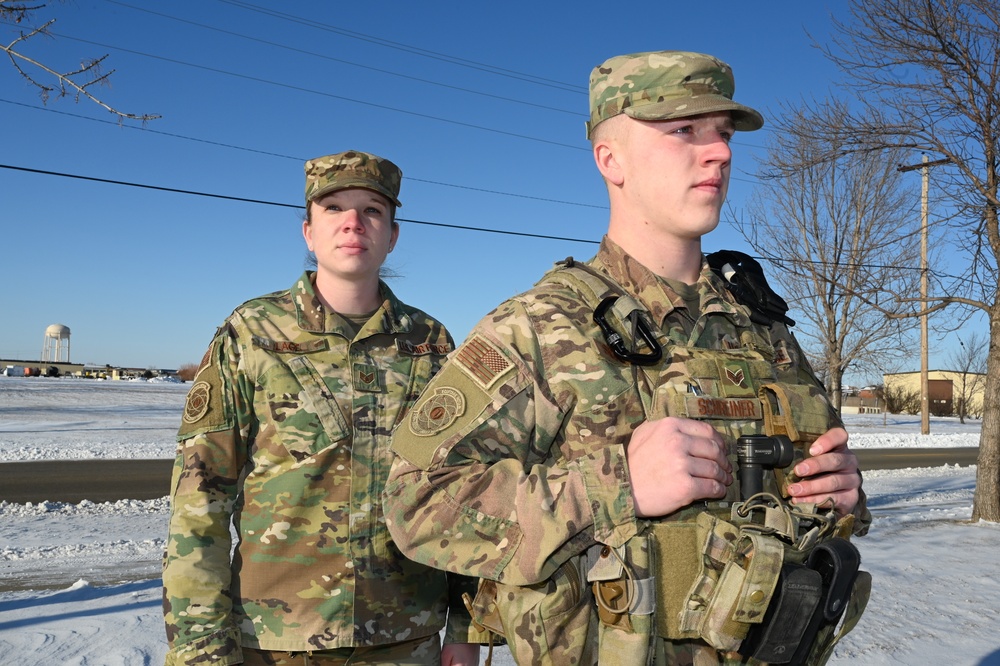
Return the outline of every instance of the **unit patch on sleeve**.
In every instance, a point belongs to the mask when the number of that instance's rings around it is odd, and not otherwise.
[[[422,402],[420,406],[411,413],[409,426],[412,433],[419,436],[431,436],[442,432],[455,422],[465,411],[466,403],[464,395],[457,388],[442,386],[434,389],[432,394]]]
[[[209,409],[211,388],[209,383],[205,381],[199,381],[192,386],[187,396],[182,418],[184,422],[191,424],[195,423],[205,416]]]
[[[464,343],[460,348],[454,358],[455,363],[482,388],[487,391],[499,378],[515,366],[490,342],[479,334]]]

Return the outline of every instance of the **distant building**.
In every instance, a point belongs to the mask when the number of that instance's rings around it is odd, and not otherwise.
[[[841,400],[841,414],[881,414],[884,409],[884,404],[872,387],[867,387],[860,389],[852,386],[843,388]]]
[[[965,393],[969,398],[965,410],[966,415],[981,416],[985,385],[985,375],[980,373],[966,373],[944,370],[928,370],[928,387],[929,413],[937,415],[952,415],[957,413],[958,402]],[[921,386],[921,372],[916,372],[883,374],[885,388],[904,392],[920,394]]]

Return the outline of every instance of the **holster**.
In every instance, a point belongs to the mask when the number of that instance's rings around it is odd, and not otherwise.
[[[859,574],[860,556],[855,545],[839,537],[817,545],[812,551],[805,565],[787,564],[783,566],[775,599],[761,624],[750,633],[740,649],[740,654],[773,664],[795,664],[818,663],[816,659],[808,659],[817,646],[821,629],[835,626],[848,607]]]

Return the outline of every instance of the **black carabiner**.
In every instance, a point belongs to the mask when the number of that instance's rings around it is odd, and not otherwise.
[[[594,322],[598,325],[605,337],[607,343],[616,357],[623,362],[639,365],[651,365],[657,363],[662,357],[662,350],[651,331],[642,318],[637,319],[636,330],[650,349],[650,353],[638,353],[629,351],[622,336],[612,328],[605,316],[608,310],[617,300],[619,296],[607,296],[597,307],[594,312]]]

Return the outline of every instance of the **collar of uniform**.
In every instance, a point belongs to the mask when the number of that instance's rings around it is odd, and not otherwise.
[[[658,325],[662,325],[666,316],[678,308],[685,307],[682,298],[671,289],[656,275],[608,237],[604,236],[599,250],[594,260],[594,267],[604,272],[643,304]],[[738,323],[749,319],[743,309],[737,306],[722,282],[713,272],[703,257],[699,283],[706,283],[710,288],[702,289],[701,314],[722,313],[735,317]]]
[[[655,274],[630,255],[620,246],[605,235],[602,239],[599,251],[594,259],[594,268],[603,272],[622,287],[625,292],[635,297],[646,307],[656,324],[660,326],[667,315],[683,304],[682,299],[665,285]]]
[[[302,330],[317,333],[338,333],[349,339],[352,339],[351,330],[340,315],[325,308],[316,294],[314,285],[315,271],[305,271],[290,290],[297,314],[298,325]],[[401,303],[386,284],[380,280],[379,288],[382,298],[380,330],[374,332],[397,334],[409,331],[412,327],[411,319],[404,310]],[[370,321],[363,329],[369,329]]]

